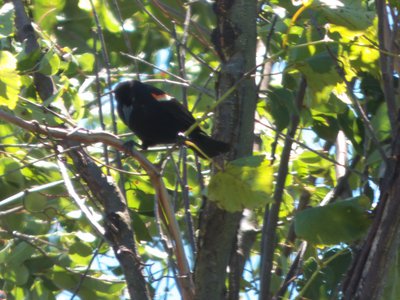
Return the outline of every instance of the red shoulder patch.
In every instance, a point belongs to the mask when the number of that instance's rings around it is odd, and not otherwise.
[[[173,97],[165,93],[163,94],[159,94],[153,93],[151,94],[156,100],[163,101],[169,100],[173,99]]]

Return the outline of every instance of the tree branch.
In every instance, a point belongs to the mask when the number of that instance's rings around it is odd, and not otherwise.
[[[292,115],[292,119],[290,127],[288,131],[288,138],[285,139],[284,147],[282,153],[279,167],[277,180],[273,197],[274,201],[270,209],[266,208],[264,219],[264,225],[262,231],[261,255],[260,294],[260,299],[270,299],[271,295],[270,287],[272,274],[273,260],[276,244],[276,230],[279,217],[280,206],[282,202],[285,183],[288,172],[288,167],[292,145],[292,140],[296,132],[299,122],[299,115],[296,113]],[[300,112],[303,102],[307,84],[305,78],[302,77],[296,100],[296,106]]]

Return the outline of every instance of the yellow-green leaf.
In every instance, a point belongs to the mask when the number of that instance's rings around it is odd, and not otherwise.
[[[269,162],[264,160],[264,157],[258,156],[244,158],[231,162],[221,171],[214,175],[211,179],[208,189],[208,196],[210,200],[215,201],[218,206],[230,212],[240,211],[245,208],[253,209],[263,206],[272,200],[271,196],[273,179],[273,169]]]
[[[53,51],[48,51],[45,55],[40,61],[39,70],[42,74],[47,75],[52,75],[56,74],[59,69],[60,65],[60,59],[57,54]]]
[[[21,84],[19,75],[16,70],[17,61],[15,57],[11,53],[7,51],[0,51],[0,105],[4,105],[11,109],[14,109],[18,100],[18,96],[20,89]]]

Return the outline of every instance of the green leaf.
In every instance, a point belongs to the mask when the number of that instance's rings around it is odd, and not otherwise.
[[[143,190],[134,188],[136,189],[129,190],[131,191],[127,194],[128,207],[136,212],[140,214],[147,215],[153,217],[154,217],[154,201],[155,195],[153,194],[145,193]]]
[[[42,30],[52,30],[57,21],[57,17],[65,5],[66,0],[50,0],[52,1],[44,0],[35,0],[33,12],[35,21],[39,24]]]
[[[21,166],[18,161],[8,157],[4,157],[0,159],[0,175],[4,175],[4,178],[7,183],[16,187],[23,187],[24,185],[24,178],[21,172]]]
[[[271,88],[271,90],[268,94],[269,100],[267,104],[274,119],[274,123],[277,128],[277,130],[281,131],[289,125],[291,112],[295,111],[294,110],[293,105],[293,94],[289,90],[282,88]]]
[[[41,60],[39,66],[39,72],[40,72],[45,75],[53,75],[57,73],[59,69],[60,65],[60,59],[59,57],[54,51],[50,50],[44,56]]]
[[[119,299],[120,293],[121,295],[121,290],[125,287],[125,283],[112,283],[91,277],[86,277],[82,283],[81,288],[78,293],[82,299]],[[74,291],[77,285],[81,280],[81,276],[78,274],[73,274],[62,269],[58,267],[53,270],[50,276],[53,281],[59,288]]]
[[[54,255],[49,255],[47,256],[35,256],[30,259],[25,261],[25,264],[32,274],[33,273],[41,273],[49,271],[49,269],[51,269],[55,263]]]
[[[52,300],[56,299],[53,294],[48,288],[43,280],[36,280],[32,286],[30,290],[31,292],[31,298],[29,299],[36,300]]]
[[[6,245],[0,251],[0,264],[2,264],[6,262],[7,257],[11,254],[12,248],[12,247],[14,243],[11,239],[10,241],[8,241]]]
[[[82,71],[87,72],[92,72],[94,68],[95,58],[93,54],[91,53],[85,53],[77,56],[77,59],[82,70]]]
[[[264,160],[263,156],[254,156],[240,159],[229,163],[224,169],[213,176],[208,187],[208,196],[210,200],[215,201],[218,206],[230,212],[240,211],[246,208],[252,209],[264,206],[267,203],[272,201],[273,169],[269,161]]]
[[[19,265],[13,266],[12,268],[8,268],[3,272],[2,277],[7,280],[14,282],[18,285],[23,285],[28,281],[29,275],[29,271],[25,265],[21,264]]]
[[[121,32],[121,28],[120,24],[116,18],[114,16],[111,9],[108,6],[108,2],[106,1],[101,1],[97,2],[102,4],[101,5],[100,13],[102,17],[101,19],[104,23],[104,28],[109,31],[113,33],[117,33]]]
[[[338,115],[337,119],[341,129],[342,129],[346,136],[352,143],[355,149],[360,153],[362,152],[362,144],[364,136],[364,131],[363,124],[360,119],[356,118],[352,110],[348,109],[347,111]]]
[[[388,116],[388,109],[386,103],[382,103],[378,108],[371,120],[371,123],[379,140],[383,140],[390,137],[391,131],[391,127],[390,122]]]
[[[135,233],[135,236],[136,240],[141,241],[152,241],[152,238],[145,224],[139,214],[134,211],[131,210],[130,212],[132,223],[133,228]]]
[[[27,194],[24,198],[24,205],[27,210],[31,212],[39,212],[44,210],[47,205],[48,201],[47,202],[47,197],[41,193],[37,192],[32,193],[32,192]]]
[[[341,201],[321,207],[315,207],[307,209],[296,214],[294,223],[296,235],[301,238],[315,244],[323,244],[328,245],[343,242],[350,242],[361,238],[366,232],[370,224],[370,220],[365,208],[365,203],[370,201],[364,197],[356,197],[351,199]]]
[[[0,105],[5,105],[10,109],[14,109],[17,103],[21,84],[20,77],[16,70],[17,61],[11,53],[7,51],[0,51]]]
[[[17,266],[23,263],[25,260],[29,259],[34,252],[35,250],[32,246],[25,242],[22,242],[18,243],[9,256],[6,261],[7,265],[11,267]]]
[[[370,26],[371,26],[375,15],[373,11],[368,11],[362,4],[361,6],[361,1],[347,0],[342,0],[339,5],[334,4],[332,5],[326,5],[326,0],[324,3],[314,0],[314,1],[311,7],[319,13],[318,17],[322,18],[328,23],[339,25],[344,27],[350,30],[357,31],[364,30]]]
[[[41,56],[41,50],[38,48],[28,53],[26,51],[26,42],[22,45],[24,46],[23,50],[19,54],[18,52],[17,58],[18,62],[17,63],[17,69],[22,72],[28,71],[32,71],[38,64]]]
[[[5,3],[0,9],[0,38],[6,37],[11,35],[13,33],[14,29],[14,8],[12,4],[13,3]]]
[[[330,142],[335,142],[339,129],[339,125],[337,119],[337,118],[328,115],[318,114],[320,115],[313,116],[314,121],[312,127],[319,137],[324,139]]]
[[[69,251],[70,254],[77,254],[83,257],[87,257],[93,254],[93,251],[91,247],[86,243],[79,241],[77,241],[70,246]]]
[[[319,110],[327,104],[331,94],[337,87],[339,87],[342,80],[335,69],[330,56],[328,52],[322,52],[296,64],[296,67],[303,73],[307,80],[307,87],[308,85],[306,103],[308,107],[311,107],[316,110]]]
[[[314,257],[311,257],[305,261],[303,269],[304,271],[304,279],[300,280],[299,287],[303,288],[306,283],[308,287],[301,298],[306,299],[332,299],[332,293],[335,289],[338,283],[342,280],[344,272],[347,270],[351,262],[351,252],[342,249],[332,248],[322,254],[322,258],[321,262],[325,262],[329,259],[332,259],[316,275],[317,267],[317,262]],[[332,258],[332,256],[338,254],[336,257]],[[308,281],[312,280],[312,282]]]
[[[332,169],[332,163],[326,160],[321,158],[322,152],[321,154],[309,151],[304,151],[297,157],[299,158],[292,163],[299,177],[309,177],[310,175],[318,177],[323,177],[327,180],[329,180],[329,175]]]

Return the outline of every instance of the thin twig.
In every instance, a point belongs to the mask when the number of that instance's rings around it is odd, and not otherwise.
[[[169,33],[172,38],[172,33],[170,29],[159,20],[155,15],[150,12],[140,0],[136,0],[137,3],[143,11],[153,19],[165,32]],[[194,59],[195,59],[214,73],[216,73],[216,70],[211,67],[210,65],[197,55],[192,52],[191,49],[187,48],[184,44],[183,46],[179,41],[175,41],[178,43],[183,47],[184,47],[187,52],[191,54]]]
[[[97,36],[95,33],[94,38],[94,43],[93,50],[95,57],[95,66],[96,88],[96,98],[99,115],[100,127],[101,125],[102,130],[105,130],[106,128],[104,121],[102,105],[101,100],[101,96],[99,72],[99,61],[97,51],[96,52],[97,46]],[[105,162],[108,167],[109,164],[109,158],[107,146],[103,143],[103,150]],[[110,172],[109,168],[107,168],[107,172],[110,177]]]
[[[89,0],[91,5],[94,18],[96,24],[97,32],[101,45],[102,53],[105,64],[107,77],[107,85],[109,90],[112,90],[111,77],[111,65],[109,60],[108,53],[104,37],[96,9],[94,5],[93,0]],[[113,93],[109,93],[109,98],[111,114],[113,134],[118,134],[118,131],[116,119],[114,105]],[[123,195],[127,194],[126,193],[125,188],[124,182],[125,183],[123,174],[121,174],[119,180],[119,187]],[[122,169],[122,164],[120,154],[119,152],[116,152],[116,162],[118,168]]]
[[[125,44],[129,53],[132,55],[134,54],[130,40],[127,32],[125,29],[121,11],[117,0],[113,0],[113,3],[115,8],[117,12],[118,19],[120,23]],[[139,66],[137,62],[136,61],[134,62],[136,74],[137,79],[140,81],[140,75]]]
[[[279,132],[272,126],[266,124],[258,120],[254,121],[265,127],[276,132],[278,138],[285,140],[285,139],[289,139],[294,143],[298,145],[302,148],[312,152],[317,155],[321,158],[332,163],[332,164],[337,165],[343,167],[345,167],[353,172],[353,173],[363,177],[366,176],[361,172],[359,171],[354,168],[349,167],[340,163],[334,159],[322,153],[321,150],[316,150],[312,148],[304,143],[296,139],[291,137],[287,134],[280,132]],[[375,180],[374,178],[370,177],[368,179]]]
[[[0,218],[8,215],[13,214],[19,211],[24,210],[24,206],[18,206],[14,207],[5,211],[0,211]]]
[[[138,61],[158,70],[169,75],[170,76],[184,83],[190,84],[189,83],[189,82],[183,78],[174,74],[151,63],[137,56],[131,55],[127,53],[121,52],[122,55],[132,59],[135,61]]]
[[[307,290],[311,285],[319,274],[323,268],[324,268],[330,263],[334,260],[341,255],[343,255],[350,250],[347,248],[344,249],[339,251],[325,260],[326,261],[318,262],[316,270],[313,273],[304,286],[300,291],[296,297],[295,300],[303,299],[303,296]]]
[[[189,243],[191,247],[193,258],[197,251],[193,223],[193,219],[192,215],[190,211],[190,203],[189,190],[187,180],[187,150],[185,147],[181,147],[180,156],[180,164],[182,171],[182,176],[180,176],[179,168],[175,164],[176,173],[181,186],[185,213],[186,227],[187,230]],[[186,13],[181,43],[176,43],[177,58],[178,62],[180,76],[184,79],[187,79],[185,66],[186,64],[186,54],[185,47],[181,47],[181,44],[186,46],[191,18],[191,7],[189,4],[186,8]],[[187,88],[183,86],[182,91],[183,105],[188,109],[187,92]],[[178,41],[178,37],[177,35],[175,26],[173,26],[173,35],[175,40]],[[173,159],[170,160],[174,163]]]
[[[27,189],[5,199],[0,201],[0,208],[12,204],[18,200],[21,199],[30,193],[32,193],[42,191],[61,184],[65,181],[61,180],[57,180],[59,181],[52,182],[35,187],[28,189]]]
[[[295,112],[292,116],[291,125],[288,131],[288,136],[292,138],[292,139],[286,138],[280,161],[277,179],[273,196],[274,201],[270,209],[266,208],[264,219],[264,225],[262,231],[261,268],[260,297],[259,299],[269,299],[271,280],[272,276],[273,258],[276,246],[276,230],[279,217],[280,206],[282,202],[284,189],[288,170],[290,155],[292,148],[292,141],[297,130],[299,122],[299,115]],[[305,78],[302,76],[296,100],[296,106],[300,112],[304,98],[307,84]]]
[[[104,241],[105,240],[101,240],[94,253],[93,254],[91,259],[89,263],[86,268],[85,272],[81,275],[81,278],[73,294],[70,299],[71,300],[73,300],[78,293],[82,285],[85,278],[87,278],[88,274],[92,264],[93,264],[94,260],[98,254],[101,247]]]

